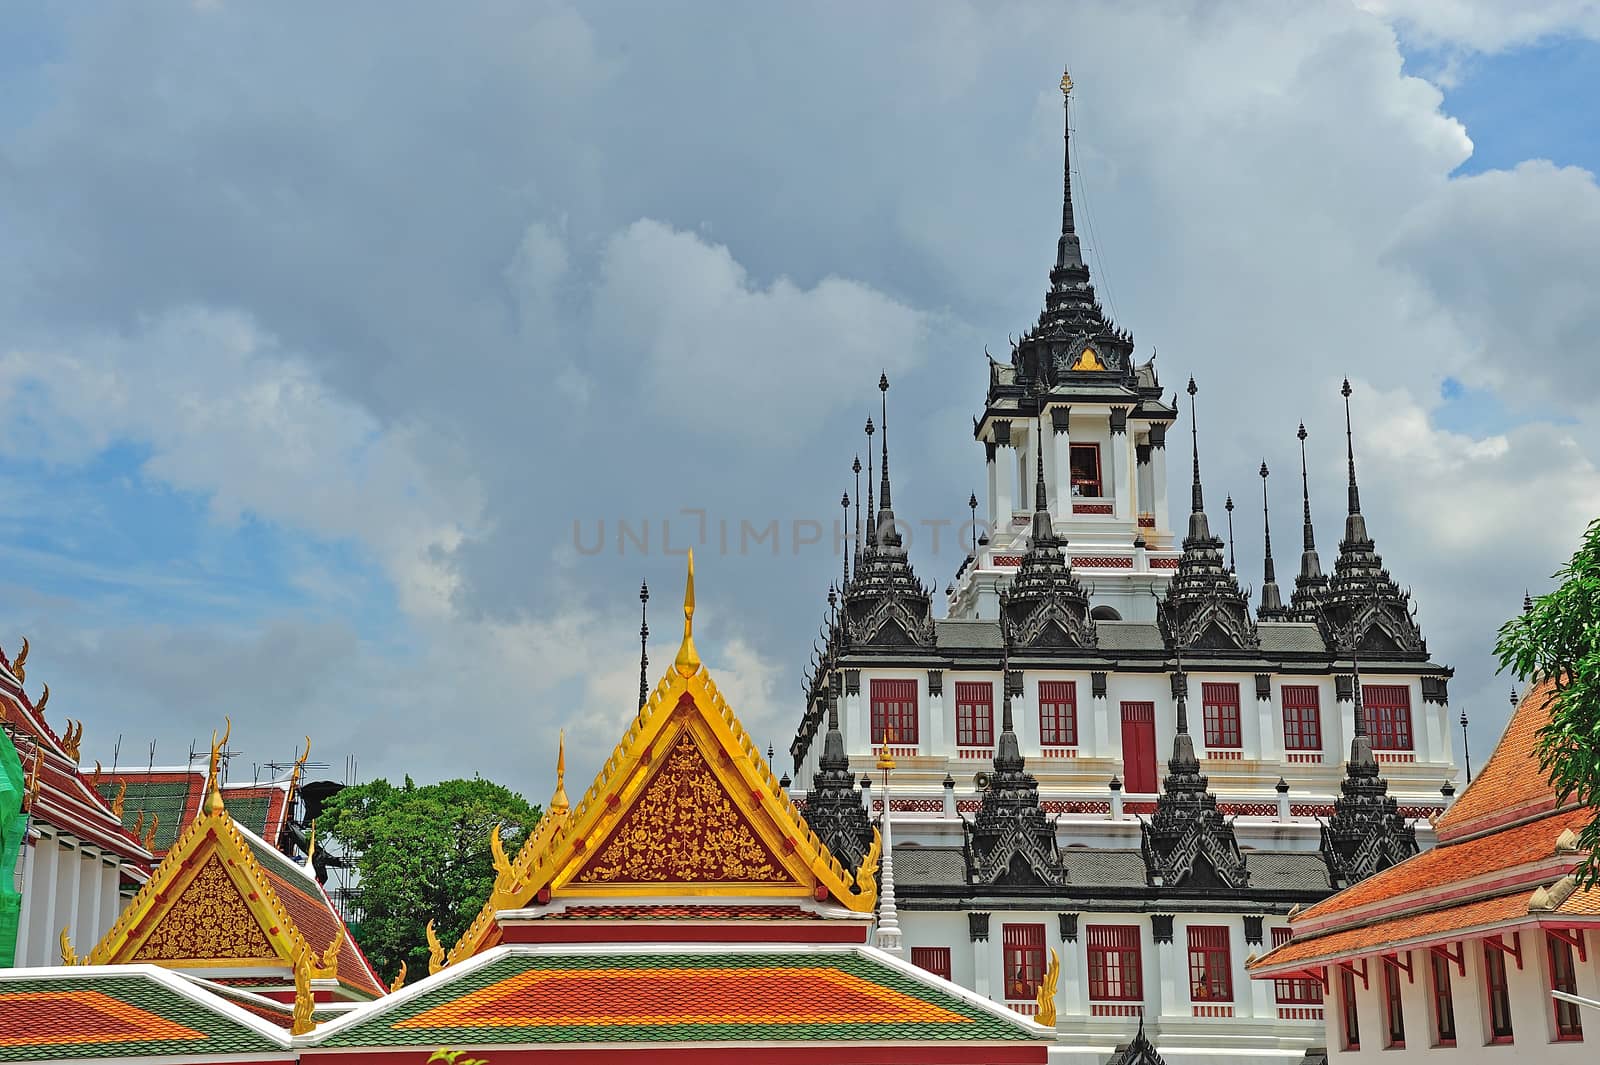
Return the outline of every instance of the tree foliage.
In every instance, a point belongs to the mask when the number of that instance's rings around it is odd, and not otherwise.
[[[391,979],[404,960],[411,977],[426,975],[429,955],[424,928],[431,919],[446,950],[460,937],[487,900],[495,878],[489,835],[499,823],[508,853],[515,853],[539,818],[540,809],[509,789],[481,778],[452,780],[418,787],[408,776],[399,788],[382,779],[346,788],[331,799],[318,819],[318,834],[337,841],[347,854],[356,855],[361,915],[352,925],[353,934],[380,974]]]
[[[1538,734],[1536,752],[1562,802],[1575,799],[1596,814],[1579,834],[1579,844],[1589,854],[1576,873],[1581,886],[1600,884],[1600,522],[1599,518],[1589,526],[1579,550],[1555,576],[1561,583],[1554,591],[1535,600],[1531,609],[1505,623],[1500,630],[1496,647],[1501,670],[1511,669],[1521,681],[1553,678],[1555,685],[1550,721]]]

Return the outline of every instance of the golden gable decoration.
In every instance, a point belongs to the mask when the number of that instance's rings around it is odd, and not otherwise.
[[[694,567],[691,552],[686,579],[684,635],[676,657],[580,802],[568,808],[562,771],[549,809],[514,858],[498,867],[494,890],[476,919],[448,954],[449,963],[460,962],[500,942],[496,913],[542,905],[553,899],[656,897],[667,895],[798,898],[828,901],[857,913],[872,913],[877,901],[877,847],[854,872],[842,866],[805,822],[702,664],[693,644]]]

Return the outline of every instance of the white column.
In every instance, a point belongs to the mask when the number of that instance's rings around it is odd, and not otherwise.
[[[1072,515],[1071,471],[1070,466],[1070,425],[1062,430],[1046,429],[1051,433],[1055,460],[1053,486],[1055,494],[1053,498],[1062,521],[1070,520]],[[1069,424],[1070,422],[1070,408],[1064,408]],[[1047,414],[1047,422],[1051,418]]]
[[[1153,493],[1152,500],[1157,532],[1164,536],[1172,536],[1172,527],[1170,519],[1170,504],[1166,470],[1167,450],[1164,445],[1152,447],[1151,456],[1151,481]]]
[[[73,930],[74,938],[85,954],[98,941],[100,926],[100,853],[98,848],[85,846],[80,849],[80,865],[77,895],[76,921]]]
[[[61,927],[66,927],[75,947],[81,937],[78,932],[80,886],[83,869],[79,844],[63,850],[59,854],[60,867],[57,872],[56,907],[56,921],[57,941]]]
[[[1120,736],[1114,739],[1111,731],[1108,694],[1094,695],[1093,680],[1091,676],[1090,690],[1091,698],[1091,719],[1092,729],[1088,737],[1079,737],[1083,755],[1089,757],[1114,757],[1120,745]]]
[[[102,895],[100,906],[100,918],[102,926],[97,936],[97,941],[104,936],[120,915],[122,907],[121,890],[121,865],[113,856],[108,856],[101,874],[100,888]]]
[[[1040,735],[1038,727],[1037,715],[1034,709],[1035,702],[1029,698],[1030,686],[1025,677],[1022,687],[1022,691],[1013,697],[1013,720],[1020,750],[1026,758],[1039,759],[1042,755],[1042,749],[1039,743]],[[1032,690],[1036,695],[1037,685],[1036,679],[1032,684]]]
[[[1064,1015],[1087,1019],[1090,1013],[1087,978],[1087,967],[1084,943],[1084,933],[1081,914],[1079,936],[1075,941],[1063,942],[1061,968],[1065,990],[1063,997]]]
[[[1337,714],[1338,728],[1337,735],[1332,738],[1333,759],[1336,764],[1341,763],[1348,757],[1351,741],[1354,737],[1355,715],[1353,698],[1338,698],[1338,690],[1336,686]]]
[[[1137,463],[1136,472],[1136,511],[1141,512],[1148,512],[1153,513],[1151,475],[1152,467],[1148,460]],[[1139,445],[1135,444],[1134,448],[1136,460]]]
[[[35,864],[29,879],[27,891],[33,895],[35,904],[30,934],[30,964],[54,964],[58,927],[56,921],[57,871],[60,863],[61,845],[52,832],[40,836],[34,849]]]
[[[947,746],[947,734],[953,738],[953,730],[948,733],[946,727],[945,702],[941,689],[939,695],[933,692],[930,677],[927,702],[928,734],[928,743],[922,747],[923,753],[938,756],[954,755],[954,745]]]
[[[1262,698],[1258,692],[1257,701],[1259,729],[1260,758],[1264,761],[1282,761],[1283,752],[1271,695],[1271,687],[1269,682],[1266,697]]]
[[[1137,451],[1134,432],[1126,426],[1122,436],[1123,468],[1127,471],[1124,478],[1126,487],[1126,505],[1118,512],[1128,521],[1136,524],[1139,509],[1138,502],[1138,490],[1139,476],[1137,464]]]
[[[1113,517],[1119,521],[1131,521],[1129,514],[1129,493],[1124,484],[1127,479],[1130,465],[1125,456],[1119,460],[1117,451],[1126,449],[1127,433],[1118,433],[1110,429],[1108,424],[1106,456],[1107,469],[1103,472],[1106,490],[1112,495]]]
[[[1011,524],[1013,507],[1014,452],[1007,447],[998,447],[994,458],[989,465],[992,472],[991,488],[993,529],[991,533],[991,542],[998,546],[1009,544],[1012,536]]]
[[[21,886],[22,895],[19,916],[18,933],[14,956],[16,965],[21,966],[28,963],[30,944],[30,927],[33,920],[33,908],[35,897],[31,889],[38,849],[32,839],[25,836],[18,867],[23,875]]]
[[[988,946],[988,937],[981,939],[974,937],[972,941],[973,950],[975,993],[986,998],[991,998],[991,962]]]
[[[849,692],[847,687],[843,709],[845,716],[844,729],[848,752],[853,755],[858,755],[868,750],[870,746],[867,736],[869,722],[867,714],[863,711],[863,701],[860,690]],[[863,679],[862,684],[869,683]]]

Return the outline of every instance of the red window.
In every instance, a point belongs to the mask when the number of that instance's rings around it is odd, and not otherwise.
[[[1191,926],[1188,930],[1188,941],[1191,999],[1196,1002],[1232,1002],[1232,992],[1229,932],[1227,926]]]
[[[993,684],[989,682],[957,682],[955,686],[956,696],[956,720],[957,744],[961,747],[993,747]]]
[[[1102,493],[1102,484],[1100,458],[1098,445],[1093,443],[1072,443],[1070,447],[1070,465],[1073,496],[1100,497]]]
[[[1344,969],[1340,969],[1340,1002],[1344,1050],[1359,1051],[1360,1045],[1359,1020],[1356,1001],[1355,979],[1352,973]]]
[[[1451,979],[1449,973],[1449,960],[1442,954],[1436,951],[1430,951],[1431,992],[1433,1005],[1436,1046],[1451,1047],[1456,1046],[1456,1032]]]
[[[1374,750],[1413,750],[1409,688],[1404,685],[1362,685],[1362,694],[1365,726]]]
[[[1387,1046],[1391,1048],[1405,1048],[1405,1032],[1400,983],[1400,972],[1398,966],[1385,959],[1379,964],[1382,971],[1382,988],[1384,997]]]
[[[1100,1001],[1143,1001],[1139,926],[1103,926],[1089,925],[1086,930],[1090,999]]]
[[[1314,979],[1289,979],[1279,978],[1274,981],[1277,1003],[1281,1005],[1296,1005],[1319,1004],[1323,1001],[1322,986]],[[1286,926],[1271,929],[1274,949],[1290,941],[1292,931]]]
[[[1240,691],[1238,683],[1215,683],[1207,682],[1202,685],[1205,738],[1206,747],[1233,749],[1241,747],[1240,714]]]
[[[1576,994],[1576,978],[1572,947],[1569,941],[1547,931],[1546,938],[1550,970],[1551,990]],[[1578,1005],[1557,999],[1555,1003],[1555,1014],[1557,1038],[1561,1040],[1582,1040],[1583,1034]]]
[[[1045,746],[1076,746],[1078,742],[1076,731],[1076,683],[1072,681],[1040,681],[1039,686],[1040,743]]]
[[[913,680],[894,680],[872,679],[870,686],[871,710],[871,743],[881,743],[914,745],[918,743],[917,682]]]
[[[1504,954],[1487,940],[1483,943],[1486,991],[1488,1002],[1488,1014],[1491,1042],[1508,1043],[1513,1041],[1513,1031]]]
[[[947,980],[951,979],[951,949],[947,947],[911,947],[911,959],[913,964]]]
[[[1319,689],[1313,685],[1284,685],[1281,690],[1285,749],[1289,750],[1310,751],[1320,751],[1322,747],[1320,724]]]
[[[1123,702],[1121,706],[1122,728],[1122,747],[1124,759],[1124,785],[1127,792],[1135,794],[1154,794],[1157,790],[1157,762],[1155,745],[1154,702]]]
[[[1036,999],[1045,968],[1045,929],[1043,924],[1004,924],[1003,929],[1003,961],[1006,984],[1006,997],[1011,1000],[1025,1001]]]

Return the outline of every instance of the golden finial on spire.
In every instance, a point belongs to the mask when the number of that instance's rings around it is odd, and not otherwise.
[[[231,718],[225,716],[225,729],[219,743],[214,729],[210,757],[205,808],[208,813],[219,813],[224,809],[220,789],[220,763],[221,755],[227,744],[231,731]]]
[[[564,730],[560,730],[558,741],[557,780],[556,787],[549,805],[549,812],[556,813],[564,813],[570,809],[570,803],[564,788],[565,760],[564,749]]]
[[[888,744],[887,735],[885,735],[884,743],[880,747],[876,764],[876,768],[882,771],[887,772],[895,768],[896,764],[893,758]]]
[[[692,548],[688,551],[686,585],[684,601],[684,635],[674,663],[676,671],[685,678],[693,676],[702,666],[693,642],[693,617],[695,606],[694,573],[694,561]]]
[[[1064,97],[1069,95],[1073,87],[1073,82],[1068,72],[1064,69],[1063,75],[1060,84],[1060,88],[1063,93]]]

